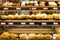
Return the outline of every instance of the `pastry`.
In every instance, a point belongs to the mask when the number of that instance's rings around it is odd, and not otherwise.
[[[34,6],[34,2],[32,1],[30,1],[30,5]]]
[[[12,6],[14,4],[8,1],[4,3],[3,2],[3,6]]]
[[[33,19],[37,18],[36,17],[36,15],[32,14],[30,17]]]
[[[7,19],[14,19],[14,16],[13,15],[9,15],[8,14]]]
[[[52,39],[52,35],[48,34],[46,34],[45,37],[45,39]]]
[[[29,39],[33,39],[36,38],[36,34],[29,34],[29,37],[28,35]]]
[[[10,34],[10,37],[13,38],[17,38],[19,36],[16,34]]]
[[[28,35],[26,34],[21,34],[19,35],[20,39],[27,39],[28,37]]]
[[[59,20],[60,18],[60,13],[59,15]]]
[[[37,39],[44,39],[44,35],[43,34],[39,34],[35,37],[37,37]]]
[[[53,19],[53,16],[49,14],[48,16],[47,14],[47,19]]]
[[[59,14],[53,14],[54,19],[59,19]]]
[[[49,6],[56,6],[58,5],[54,2],[48,2]]]
[[[42,19],[47,19],[47,14],[43,13],[44,14],[40,14],[42,15]]]
[[[42,15],[38,13],[37,15],[36,13],[36,19],[42,19]]]
[[[21,5],[21,6],[25,6],[25,2],[23,1]]]
[[[25,5],[28,6],[29,5],[29,1],[25,2]]]
[[[58,2],[58,3],[60,7],[60,2]]]
[[[44,5],[45,7],[45,1],[41,1],[39,5],[43,7]]]
[[[26,17],[24,18],[28,19],[32,18],[31,15],[26,15]]]
[[[5,15],[1,15],[1,19],[7,19],[7,16]]]
[[[57,34],[56,38],[59,39],[60,39],[60,34]]]
[[[36,1],[34,1],[34,5],[37,6],[38,6],[38,2]]]
[[[1,7],[3,3],[1,2],[3,1],[0,1],[0,5]]]
[[[3,32],[0,36],[0,38],[9,38],[10,34],[11,33],[5,32]]]

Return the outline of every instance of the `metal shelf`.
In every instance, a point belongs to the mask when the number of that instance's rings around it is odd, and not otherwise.
[[[0,20],[2,22],[60,22],[60,20]]]
[[[60,10],[60,6],[52,7],[54,6],[47,6],[43,7],[39,6],[22,6],[18,7],[14,6],[10,7],[5,7],[1,6],[0,9],[1,10],[19,10],[17,9],[22,10]]]
[[[26,28],[23,28],[19,29],[21,28],[18,28],[14,29],[8,29],[8,32],[13,33],[55,33],[53,29],[49,29],[37,28],[33,28],[29,29],[29,28],[24,29]]]

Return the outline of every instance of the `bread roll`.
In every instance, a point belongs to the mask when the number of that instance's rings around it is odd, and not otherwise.
[[[49,19],[53,19],[53,16],[51,15],[47,15],[48,20]]]
[[[59,35],[60,33],[60,28],[56,28],[56,31]]]
[[[37,18],[36,17],[36,15],[32,14],[30,17],[33,19]]]
[[[13,4],[14,3],[10,3],[8,0],[7,2],[3,3],[3,6],[12,6]]]
[[[14,19],[14,16],[12,15],[8,15],[7,18],[10,19]]]
[[[42,15],[41,14],[37,14],[36,17],[36,19],[42,19]]]
[[[1,38],[9,38],[10,34],[11,33],[5,32],[1,34],[0,37]]]
[[[28,19],[32,18],[31,15],[26,15],[26,19]]]
[[[10,34],[10,37],[13,38],[17,38],[19,36],[16,34]]]
[[[14,19],[18,20],[16,19],[18,19],[18,15],[14,15]]]
[[[20,6],[20,2],[19,1],[16,5],[16,6]]]
[[[45,6],[45,1],[41,1],[40,4],[40,6],[43,6],[41,7]]]
[[[29,5],[29,1],[25,2],[25,5],[28,6]]]
[[[22,39],[27,39],[28,37],[28,35],[26,34],[21,34],[18,36]]]
[[[55,38],[60,39],[60,34],[57,34],[57,37]]]
[[[57,3],[60,5],[60,2]]]
[[[21,5],[21,6],[25,6],[25,1],[23,1]]]
[[[34,5],[37,6],[38,6],[38,2],[36,1],[34,1]]]
[[[34,3],[33,1],[32,1],[30,1],[30,5],[32,5],[33,7]]]
[[[45,37],[45,39],[52,39],[52,35],[48,34],[46,34]]]
[[[40,14],[42,15],[42,19],[47,19],[47,14],[43,13],[44,14]]]
[[[43,34],[39,34],[35,37],[37,37],[37,39],[44,39],[44,35]]]
[[[59,15],[59,20],[60,18],[60,13]]]
[[[54,19],[59,19],[59,14],[53,14]]]
[[[2,1],[0,1],[0,7],[2,5]]]
[[[22,19],[21,15],[18,15],[18,19]]]
[[[22,14],[21,15],[21,19],[25,19],[26,17],[26,15]]]
[[[56,6],[58,5],[54,2],[48,2],[49,6]]]
[[[28,35],[29,39],[33,39],[36,38],[36,34],[29,34],[29,37]]]
[[[5,15],[1,15],[1,19],[7,19],[7,16]]]

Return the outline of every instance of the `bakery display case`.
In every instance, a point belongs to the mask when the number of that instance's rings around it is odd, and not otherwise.
[[[0,29],[0,39],[3,40],[60,40],[60,0],[33,0],[35,1],[31,0],[28,1],[24,0],[1,0],[0,3],[0,25],[1,23],[0,27],[1,31]]]

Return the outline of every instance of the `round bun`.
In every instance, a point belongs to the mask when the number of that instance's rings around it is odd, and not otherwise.
[[[16,34],[10,34],[10,37],[13,38],[17,38],[19,36]]]
[[[48,34],[46,34],[45,37],[45,39],[52,39],[52,35]]]
[[[1,34],[0,37],[1,38],[9,38],[10,34],[11,33],[5,32]]]
[[[51,15],[47,15],[48,20],[49,19],[53,19],[53,16]]]
[[[18,19],[18,15],[14,15],[14,19]]]
[[[5,15],[1,15],[1,19],[7,19],[7,16]]]
[[[60,34],[57,34],[57,37],[55,38],[60,39]]]
[[[42,15],[41,14],[37,14],[36,17],[36,19],[42,19]]]
[[[36,34],[29,34],[29,39],[33,39],[36,38]]]
[[[60,2],[57,3],[60,5]]]
[[[28,35],[26,34],[21,34],[18,36],[22,39],[27,39]]]
[[[14,16],[12,15],[8,15],[7,18],[10,19],[14,19]]]
[[[42,15],[42,19],[46,19],[47,18],[47,14],[43,13],[44,14],[40,14]]]
[[[54,19],[59,19],[59,14],[53,14]]]
[[[26,15],[26,19],[28,19],[32,18],[31,15]]]
[[[40,6],[43,6],[41,7],[45,6],[45,1],[41,1],[40,4]]]
[[[22,19],[21,15],[18,15],[18,19]]]
[[[58,5],[54,2],[49,2],[47,3],[51,6],[56,6]]]
[[[42,34],[38,34],[37,37],[37,39],[44,39],[44,35]]]
[[[37,18],[36,17],[36,15],[32,14],[30,17],[33,19]]]

